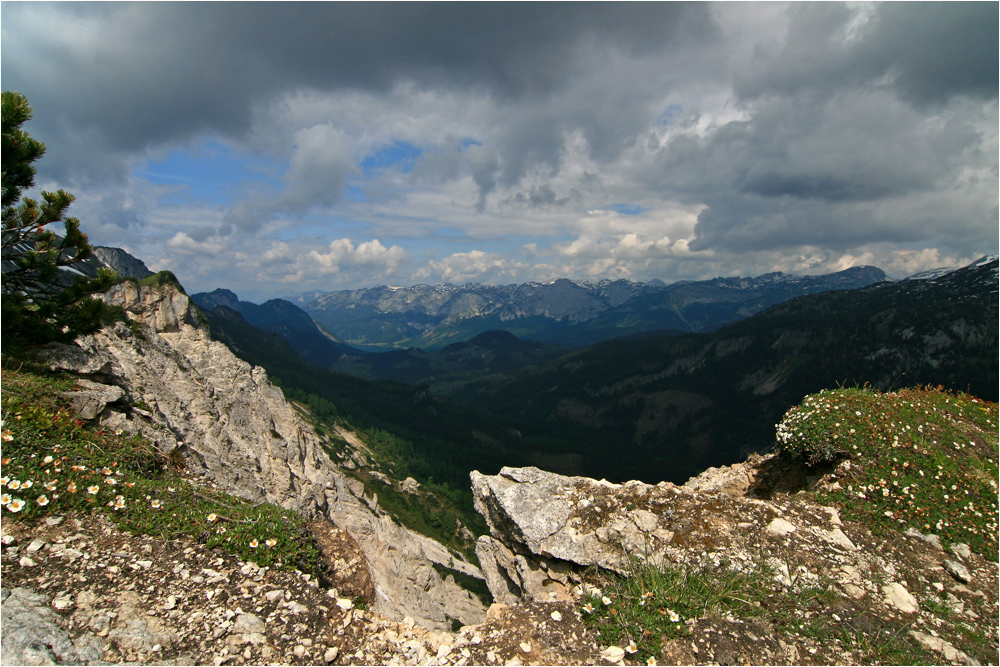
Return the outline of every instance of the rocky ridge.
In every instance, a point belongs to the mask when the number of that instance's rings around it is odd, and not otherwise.
[[[227,492],[255,502],[268,501],[332,523],[353,535],[366,557],[375,593],[373,608],[391,618],[411,617],[427,627],[451,627],[453,622],[474,623],[486,614],[481,600],[436,571],[442,566],[477,578],[480,570],[437,542],[397,524],[332,462],[320,438],[268,380],[263,369],[251,367],[209,336],[189,298],[173,284],[148,285],[125,281],[108,292],[105,298],[125,309],[133,326],[122,323],[78,340],[75,346],[58,346],[47,350],[47,363],[92,381],[88,389],[73,398],[109,429],[142,434],[165,454],[177,449],[190,469]]]

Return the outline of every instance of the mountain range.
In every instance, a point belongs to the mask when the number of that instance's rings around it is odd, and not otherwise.
[[[322,294],[298,303],[319,324],[349,345],[374,350],[409,348],[438,349],[490,330],[505,330],[521,338],[582,347],[611,338],[660,329],[674,329],[687,332],[708,331],[749,316],[777,303],[802,295],[834,290],[855,289],[887,280],[885,272],[874,267],[854,267],[840,272],[821,276],[798,276],[775,272],[752,278],[720,278],[704,281],[684,281],[667,285],[659,281],[641,283],[624,280],[589,282],[560,279],[550,283],[528,283],[499,286],[475,284],[398,287],[383,286]]]

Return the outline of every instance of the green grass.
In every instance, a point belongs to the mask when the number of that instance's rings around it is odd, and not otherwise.
[[[811,462],[845,460],[846,473],[836,486],[817,493],[818,501],[837,506],[846,517],[863,522],[878,534],[910,528],[939,535],[945,545],[962,541],[988,559],[997,561],[998,545],[997,477],[998,473],[998,405],[963,394],[953,394],[938,388],[915,388],[886,394],[856,388],[828,391],[806,397],[802,404],[788,411],[777,429],[777,445],[779,452]]]
[[[125,530],[168,539],[193,539],[263,566],[293,568],[319,575],[319,553],[304,528],[303,519],[295,513],[270,504],[254,505],[235,497],[191,485],[183,477],[179,458],[164,456],[142,438],[96,429],[78,419],[59,394],[73,388],[75,382],[67,376],[50,374],[25,362],[17,369],[2,370],[2,457],[0,467],[4,520],[35,522],[47,516],[76,512],[104,512]]]
[[[625,649],[627,660],[641,664],[658,660],[666,642],[692,637],[691,620],[708,621],[709,625],[698,630],[698,634],[712,633],[711,622],[732,618],[744,623],[757,619],[763,628],[774,628],[766,634],[792,641],[796,638],[808,638],[834,652],[850,651],[860,664],[934,664],[934,658],[908,635],[912,623],[890,623],[863,609],[840,609],[833,583],[823,578],[809,584],[787,588],[775,582],[773,571],[762,556],[757,563],[742,569],[709,565],[691,568],[638,564],[629,576],[608,575],[602,590],[585,595],[578,607],[585,622],[596,631],[602,645],[614,645]]]
[[[744,619],[762,616],[761,600],[771,594],[770,571],[763,563],[749,571],[710,568],[686,569],[636,563],[631,576],[612,576],[602,592],[592,592],[584,597],[579,608],[585,621],[597,630],[603,644],[616,645],[626,650],[628,659],[642,662],[658,657],[663,644],[670,640],[686,636],[691,632],[684,621],[709,616],[721,616],[730,612]]]

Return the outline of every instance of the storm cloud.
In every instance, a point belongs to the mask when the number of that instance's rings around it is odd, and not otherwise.
[[[4,2],[2,8],[3,89],[24,92],[37,112],[28,129],[50,149],[39,167],[39,183],[77,193],[74,210],[95,242],[125,246],[156,268],[172,268],[193,289],[230,287],[249,298],[392,281],[472,280],[505,281],[614,277],[672,280],[758,272],[836,270],[853,261],[917,270],[997,252],[998,6],[994,3],[257,3],[80,3]],[[205,256],[220,252],[233,260],[227,269],[204,265]]]

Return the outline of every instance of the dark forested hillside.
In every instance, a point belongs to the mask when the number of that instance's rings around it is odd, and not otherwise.
[[[454,343],[440,350],[422,350],[415,348],[362,355],[345,355],[329,366],[334,370],[374,380],[394,380],[416,384],[427,384],[434,393],[453,393],[460,390],[467,382],[480,382],[489,377],[515,373],[538,367],[572,351],[571,347],[523,340],[506,331],[489,331],[478,335],[466,342]]]
[[[995,260],[932,280],[881,284],[854,291],[803,296],[710,334],[674,336],[649,334],[605,342],[568,356],[536,372],[523,374],[498,387],[495,381],[466,389],[454,397],[530,424],[533,434],[547,433],[537,444],[548,448],[551,461],[571,455],[587,474],[612,478],[681,481],[708,466],[731,463],[752,450],[766,448],[773,440],[774,425],[789,407],[819,389],[868,384],[880,389],[923,384],[940,385],[991,400],[997,400],[997,264]]]
[[[292,303],[281,299],[273,299],[262,304],[241,301],[231,290],[217,289],[211,292],[194,294],[191,298],[202,310],[209,311],[221,306],[237,312],[250,324],[262,330],[277,333],[288,342],[299,357],[308,363],[323,367],[329,367],[346,355],[361,354],[357,350],[337,341],[320,329],[310,316]]]

